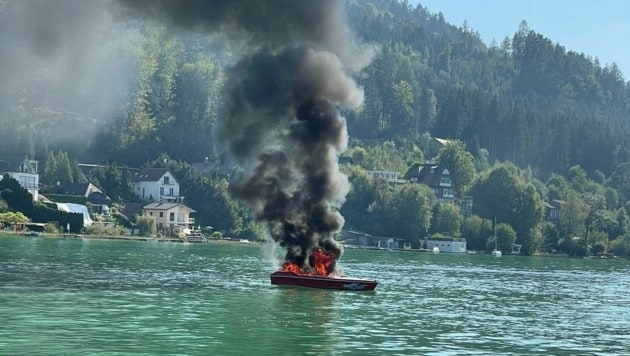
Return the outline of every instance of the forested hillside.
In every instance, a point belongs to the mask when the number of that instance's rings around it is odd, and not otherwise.
[[[475,156],[484,147],[492,160],[510,160],[520,166],[531,166],[542,174],[557,173],[566,174],[569,167],[578,164],[589,172],[597,170],[609,175],[618,163],[629,161],[630,87],[615,65],[603,68],[594,58],[568,50],[522,24],[516,34],[495,46],[485,46],[473,29],[451,26],[441,15],[394,0],[349,1],[345,3],[348,19],[358,38],[374,49],[374,61],[360,74],[359,81],[366,91],[365,104],[359,112],[346,112],[352,142],[369,145],[389,140],[406,150],[418,144],[421,134],[462,140]],[[0,150],[10,156],[29,154],[42,159],[50,149],[68,149],[70,156],[97,163],[112,161],[134,165],[144,163],[164,152],[177,159],[195,161],[221,153],[214,139],[215,125],[221,114],[221,94],[224,69],[239,52],[238,45],[196,34],[170,32],[158,24],[143,22],[122,25],[114,22],[107,28],[109,32],[98,55],[111,59],[97,76],[85,76],[83,82],[71,75],[67,80],[50,80],[57,64],[43,60],[16,73],[10,65],[4,68],[0,117]],[[0,10],[0,20],[5,38],[17,21],[15,14],[23,10],[19,2],[7,2]],[[10,46],[5,47],[2,56],[10,64]]]
[[[630,114],[630,87],[616,66],[603,67],[593,58],[569,50],[522,24],[514,36],[495,46],[486,47],[472,28],[456,28],[447,23],[441,15],[432,14],[420,6],[414,9],[395,0],[349,1],[347,14],[361,39],[379,48],[373,64],[367,68],[361,82],[365,87],[367,95],[363,112],[349,115],[351,136],[363,140],[417,141],[420,134],[428,130],[433,136],[461,139],[474,154],[481,148],[488,148],[491,159],[510,160],[521,166],[530,166],[543,172],[566,173],[569,167],[578,164],[589,171],[599,170],[609,175],[617,163],[628,161]]]

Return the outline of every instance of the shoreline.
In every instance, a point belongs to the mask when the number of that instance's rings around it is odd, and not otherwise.
[[[21,237],[56,239],[85,239],[98,240],[121,241],[136,241],[189,244],[228,244],[251,245],[260,245],[269,241],[240,239],[236,238],[205,238],[205,240],[200,240],[196,239],[191,241],[177,237],[153,237],[131,236],[92,235],[76,234],[54,234],[40,233],[33,235],[29,233],[0,231],[0,237]],[[368,246],[344,245],[345,249],[373,250],[384,251],[399,251],[403,252],[428,253],[432,251],[424,249],[391,249],[372,247]],[[578,258],[562,254],[538,253],[530,256],[531,257],[560,258]],[[587,259],[600,259],[604,260],[613,259],[629,259],[623,256],[605,257],[592,255],[594,256],[581,257]],[[465,255],[474,254],[485,255],[476,251],[468,251],[465,253],[447,253],[450,254],[458,254]],[[527,257],[520,255],[510,255],[508,256]]]
[[[36,238],[59,239],[83,239],[106,240],[129,241],[137,241],[160,242],[171,243],[194,244],[225,243],[244,244],[242,245],[253,244],[258,244],[262,241],[254,241],[242,239],[230,238],[206,238],[202,241],[197,239],[190,241],[183,238],[175,237],[128,236],[100,235],[70,234],[57,234],[39,233],[35,235],[28,233],[0,231],[0,237],[25,237]]]

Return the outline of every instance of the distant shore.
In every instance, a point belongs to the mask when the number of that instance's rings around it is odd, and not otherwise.
[[[166,237],[144,236],[135,236],[127,235],[123,236],[103,235],[68,234],[56,234],[24,232],[4,231],[0,231],[0,236],[13,237],[51,238],[52,239],[92,239],[109,240],[132,241],[149,241],[158,242],[207,244],[208,243],[225,243],[248,244],[261,243],[261,241],[253,241],[245,239],[233,238],[213,238],[207,237],[202,239],[194,238]]]
[[[106,240],[131,241],[143,241],[173,243],[194,244],[230,244],[259,245],[268,241],[260,240],[251,240],[235,238],[214,238],[206,237],[205,240],[174,237],[115,236],[95,235],[73,234],[56,234],[40,233],[34,234],[26,232],[17,232],[4,230],[0,230],[0,237],[26,237],[39,238],[62,239],[83,239]],[[381,250],[388,251],[390,249],[368,246],[344,245],[345,249]],[[542,257],[573,258],[566,254],[537,253],[531,257]],[[623,256],[593,255],[585,258],[606,259],[628,259]],[[391,249],[393,251],[416,252],[422,252],[429,253],[433,251],[425,249]],[[465,253],[454,253],[444,252],[448,254],[479,254],[483,255],[483,252],[473,251],[468,251]],[[510,256],[520,256],[518,255],[513,255],[507,254]]]

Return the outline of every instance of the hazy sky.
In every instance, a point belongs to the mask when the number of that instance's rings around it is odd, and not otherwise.
[[[568,49],[598,58],[602,66],[615,62],[624,75],[625,80],[630,80],[630,0],[460,0],[409,0],[414,4],[420,3],[432,13],[442,12],[447,22],[460,27],[466,19],[469,27],[478,32],[486,44],[490,44],[494,38],[499,44],[507,36],[512,37],[522,20],[526,21],[531,29]]]

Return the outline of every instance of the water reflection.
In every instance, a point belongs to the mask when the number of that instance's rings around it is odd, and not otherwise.
[[[274,301],[270,307],[274,314],[272,318],[273,328],[277,334],[272,340],[281,350],[303,354],[316,354],[329,353],[336,349],[336,341],[332,334],[333,330],[331,326],[335,321],[336,317],[335,306],[338,291],[274,286]]]

